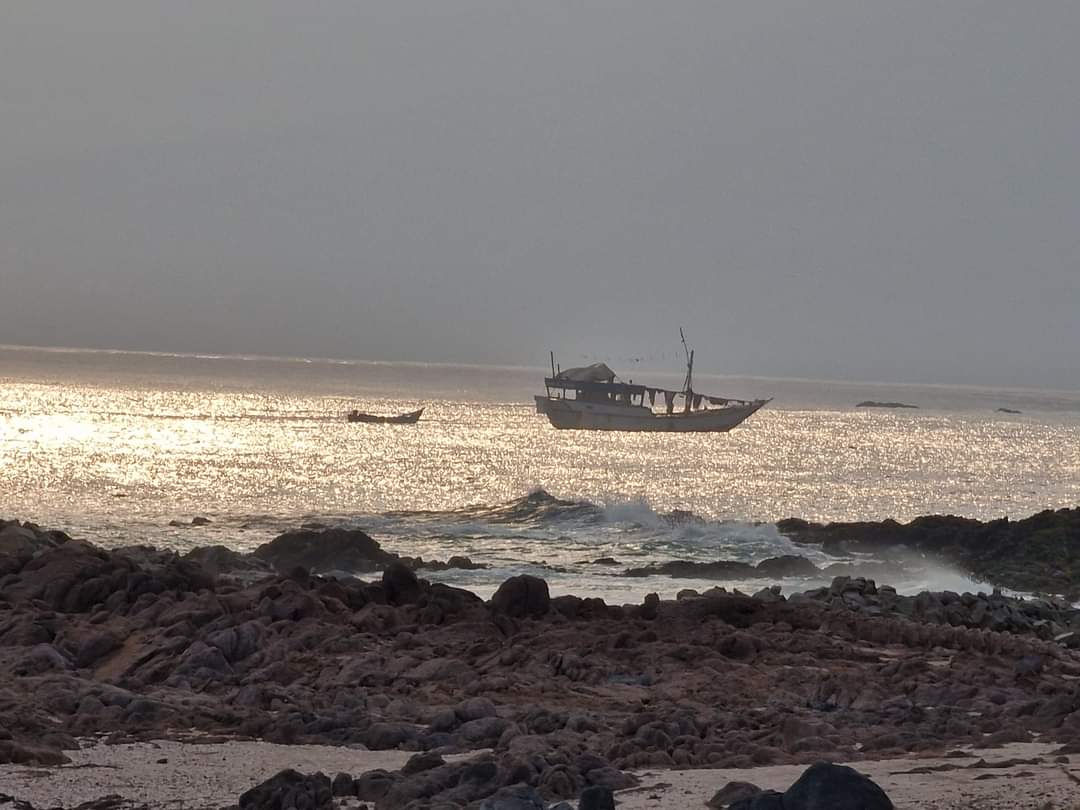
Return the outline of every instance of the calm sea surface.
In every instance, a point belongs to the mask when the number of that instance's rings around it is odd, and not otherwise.
[[[0,516],[33,520],[108,545],[147,543],[181,549],[214,542],[249,549],[289,527],[311,521],[364,527],[392,551],[429,557],[465,554],[494,566],[487,572],[449,572],[440,578],[486,593],[512,571],[534,571],[547,577],[557,592],[596,593],[618,601],[705,583],[618,577],[625,566],[670,559],[760,559],[793,549],[769,524],[790,515],[817,520],[877,519],[946,512],[982,519],[1080,504],[1080,392],[864,384],[751,378],[697,378],[696,389],[741,398],[772,396],[775,402],[731,433],[695,435],[557,431],[533,411],[532,394],[542,392],[543,369],[532,369],[0,348]],[[343,414],[351,408],[393,414],[425,405],[424,419],[415,426],[347,424]],[[933,583],[963,588],[955,574],[926,571],[904,587]],[[857,410],[862,399],[919,404],[919,410]],[[634,372],[637,381],[678,388],[682,376]],[[211,519],[207,527],[169,526],[196,516]],[[606,555],[620,560],[621,567],[592,565]],[[527,495],[541,489],[569,505]]]

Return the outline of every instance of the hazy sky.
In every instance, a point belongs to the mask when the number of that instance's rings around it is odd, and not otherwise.
[[[543,365],[554,348],[566,364],[595,357],[625,370],[630,356],[658,366],[675,357],[681,324],[696,347],[702,372],[1080,388],[1080,3],[991,1],[509,2],[134,2],[52,3],[11,1],[0,4],[0,343]]]

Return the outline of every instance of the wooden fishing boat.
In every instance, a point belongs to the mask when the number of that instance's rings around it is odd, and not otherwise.
[[[558,371],[552,354],[552,376],[545,379],[546,394],[535,396],[537,412],[547,416],[551,424],[558,429],[658,432],[726,432],[740,424],[772,400],[743,400],[705,395],[695,392],[692,387],[693,353],[682,339],[687,361],[687,372],[683,389],[676,391],[619,381],[616,374],[604,363]],[[653,410],[659,397],[664,411]]]
[[[414,424],[418,422],[425,408],[420,408],[418,410],[398,415],[386,416],[363,413],[355,409],[347,414],[347,422],[353,422],[387,424]]]

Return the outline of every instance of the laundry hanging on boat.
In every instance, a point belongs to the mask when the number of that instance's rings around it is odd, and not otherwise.
[[[693,397],[693,406],[692,406],[694,410],[700,410],[703,398],[703,395],[695,394]]]
[[[664,395],[666,410],[668,414],[672,413],[674,408],[674,404],[675,392],[671,391],[664,391]]]
[[[655,401],[657,390],[649,388],[651,389],[647,389],[647,392],[650,404],[650,407],[653,407],[655,405]]]
[[[729,404],[731,400],[721,397],[707,397],[708,402],[714,405],[722,406]]]

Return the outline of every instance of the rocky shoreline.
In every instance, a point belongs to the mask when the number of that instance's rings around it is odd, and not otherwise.
[[[522,575],[505,581],[491,600],[417,577],[424,564],[386,552],[362,532],[331,529],[287,533],[248,556],[217,548],[179,555],[138,546],[107,551],[31,524],[3,522],[0,536],[0,762],[52,767],[64,763],[81,738],[98,735],[110,744],[166,739],[248,739],[414,752],[403,768],[326,777],[329,787],[311,774],[288,776],[246,799],[223,797],[222,806],[283,807],[283,797],[309,795],[310,807],[368,801],[378,808],[536,807],[561,801],[608,801],[612,791],[632,788],[641,769],[750,768],[942,754],[969,746],[985,748],[1039,739],[1068,745],[1080,732],[1080,612],[1064,601],[943,592],[904,596],[867,578],[837,577],[829,587],[786,597],[772,586],[750,596],[718,588],[624,606],[570,596],[551,597],[544,580]],[[807,542],[851,542],[864,534],[808,525],[786,527]],[[310,573],[347,568],[382,572],[372,581]],[[992,529],[1007,536],[1019,523]],[[484,751],[456,762],[450,755]]]
[[[777,528],[797,544],[819,547],[831,555],[867,554],[889,562],[903,563],[915,554],[949,563],[990,584],[1021,591],[1062,595],[1074,602],[1080,600],[1080,508],[1043,511],[1017,522],[1004,518],[987,522],[949,515],[930,515],[916,518],[905,524],[890,520],[875,522],[838,522],[824,525],[794,518],[778,521]]]

